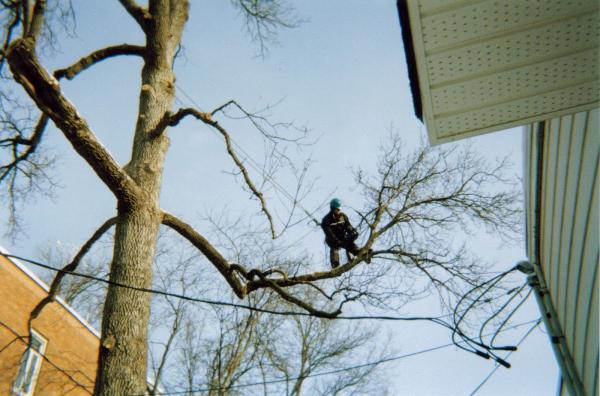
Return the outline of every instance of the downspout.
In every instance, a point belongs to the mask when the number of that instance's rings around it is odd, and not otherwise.
[[[520,264],[520,270],[528,275],[528,283],[533,289],[551,344],[554,353],[560,369],[562,378],[570,395],[579,396],[585,396],[584,389],[570,352],[555,309],[548,290],[541,264],[541,215],[543,179],[544,143],[544,133],[546,125],[546,121],[540,121],[537,127],[537,152],[536,175],[534,202],[533,250],[530,254],[530,259],[533,264],[525,262]]]

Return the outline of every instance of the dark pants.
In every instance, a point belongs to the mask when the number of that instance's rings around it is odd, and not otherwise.
[[[348,241],[344,246],[340,247],[330,247],[330,261],[333,268],[337,268],[340,264],[339,251],[342,248],[346,250],[346,254],[349,262],[350,260],[350,254],[356,255],[359,251],[359,249],[353,241]]]

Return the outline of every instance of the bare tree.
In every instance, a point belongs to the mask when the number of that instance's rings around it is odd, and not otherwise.
[[[215,309],[213,319],[204,319],[202,323],[210,325],[214,333],[206,332],[201,336],[197,319],[186,322],[183,337],[179,338],[179,348],[178,371],[185,373],[177,389],[201,390],[210,395],[233,395],[256,394],[258,389],[263,388],[261,393],[294,395],[309,394],[333,394],[345,391],[367,389],[379,393],[384,392],[385,382],[378,382],[379,364],[345,369],[365,359],[378,361],[386,352],[386,344],[376,337],[374,329],[368,325],[325,320],[308,316],[290,316],[282,318],[260,313],[228,309]],[[269,308],[275,299],[266,296],[264,300],[256,303],[256,308]],[[317,377],[309,383],[309,378],[323,373],[331,369],[336,373],[327,377]]]
[[[437,149],[423,148],[413,156],[402,156],[399,141],[394,139],[382,158],[378,175],[370,178],[359,172],[357,180],[364,190],[367,206],[357,212],[368,235],[358,255],[346,264],[329,271],[305,272],[310,266],[298,263],[292,271],[286,264],[292,261],[283,254],[275,261],[257,262],[260,256],[238,262],[234,256],[227,257],[198,230],[180,218],[162,210],[159,201],[164,161],[168,146],[168,131],[189,116],[218,133],[224,139],[226,151],[265,216],[271,237],[277,236],[276,224],[265,197],[237,154],[229,131],[220,119],[234,111],[260,131],[265,139],[296,140],[279,134],[287,125],[271,123],[258,113],[247,111],[233,99],[206,112],[191,107],[174,109],[175,81],[173,62],[179,48],[190,5],[184,0],[149,0],[147,8],[131,0],[119,0],[124,9],[138,25],[145,38],[144,45],[121,44],[94,50],[69,66],[52,72],[45,67],[38,54],[54,37],[59,24],[54,17],[59,9],[51,0],[2,0],[3,45],[0,61],[7,78],[15,81],[30,100],[21,104],[22,97],[6,88],[0,96],[3,131],[0,148],[9,153],[7,162],[2,164],[0,181],[6,185],[10,201],[18,198],[20,177],[28,187],[38,174],[44,175],[48,161],[38,152],[50,120],[116,198],[116,218],[107,220],[70,261],[68,268],[72,271],[101,235],[115,226],[114,247],[110,267],[110,280],[102,320],[102,335],[95,394],[142,394],[146,389],[148,325],[150,318],[150,295],[134,289],[149,289],[152,285],[157,240],[161,223],[189,241],[213,266],[238,298],[244,299],[262,289],[268,289],[282,300],[315,316],[332,319],[338,316],[346,303],[366,298],[387,305],[389,296],[397,297],[395,280],[418,274],[447,302],[480,280],[478,267],[442,235],[461,226],[468,229],[470,221],[478,222],[498,233],[510,232],[518,221],[514,190],[496,187],[502,181],[503,163],[491,167],[468,151],[460,154]],[[61,88],[61,79],[72,79],[94,65],[122,56],[133,56],[142,60],[139,107],[129,163],[121,165],[107,151],[87,122]],[[277,27],[293,26],[297,22],[286,17],[288,10],[281,1],[241,1],[234,1],[246,18],[251,33],[262,45]],[[377,269],[362,265],[370,248],[375,248]],[[306,288],[319,289],[322,299],[306,301]],[[62,273],[53,281],[53,297],[62,278]],[[399,292],[415,294],[415,288]],[[128,285],[132,288],[117,287],[113,284]],[[10,108],[17,102],[20,111]],[[39,314],[43,304],[33,313]]]
[[[154,380],[149,390],[150,395],[160,394],[159,387],[164,377],[168,376],[169,360],[177,343],[181,330],[188,330],[190,318],[188,314],[190,309],[188,301],[166,296],[155,296],[150,323],[150,340],[151,346],[149,350],[150,368]],[[155,289],[163,291],[170,291],[177,290],[183,295],[203,292],[197,271],[193,271],[197,257],[194,255],[186,257],[183,251],[178,252],[178,259],[171,249],[160,249],[163,244],[159,244],[159,252],[157,259],[158,269],[155,280]],[[161,257],[168,257],[168,260],[174,260],[174,264],[168,265]],[[195,320],[200,320],[197,316]],[[164,237],[160,239],[169,239]]]
[[[74,308],[77,312],[81,313],[86,320],[95,326],[99,326],[102,315],[103,305],[106,294],[106,284],[95,281],[90,277],[107,278],[109,270],[107,263],[110,262],[102,248],[97,250],[85,258],[78,267],[80,272],[90,276],[91,277],[66,276],[58,285],[53,293],[59,296],[68,304]],[[72,254],[71,250],[64,246],[58,244],[53,246],[48,245],[43,247],[40,255],[45,262],[55,267],[59,267],[70,261]],[[48,271],[41,272],[41,278],[49,284],[53,283],[55,273]]]
[[[358,392],[368,389],[373,393],[385,394],[386,382],[377,381],[380,369],[379,363],[349,369],[359,361],[380,361],[383,356],[391,353],[384,338],[371,326],[357,323],[342,323],[334,321],[325,321],[319,318],[294,316],[278,327],[277,332],[271,335],[272,342],[265,344],[267,351],[266,355],[275,372],[287,379],[284,393],[291,396],[298,396],[304,394],[318,394],[329,395],[344,392]],[[329,376],[330,380],[322,378],[309,382],[311,376],[332,370],[334,374]],[[309,302],[312,297],[304,297]]]

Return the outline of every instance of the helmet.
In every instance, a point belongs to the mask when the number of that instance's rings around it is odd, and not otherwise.
[[[337,198],[333,198],[330,202],[330,208],[332,209],[336,208],[339,209],[342,205],[342,204],[341,200]]]

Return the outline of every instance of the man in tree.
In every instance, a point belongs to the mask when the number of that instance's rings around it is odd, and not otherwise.
[[[176,108],[174,62],[188,17],[189,0],[118,1],[136,25],[141,44],[120,44],[97,48],[62,68],[50,71],[42,55],[59,29],[60,16],[72,13],[55,6],[72,2],[39,0],[0,1],[3,32],[0,56],[0,70],[11,82],[0,87],[0,152],[0,182],[8,197],[11,219],[16,217],[14,201],[32,189],[36,173],[45,175],[46,161],[37,156],[48,125],[53,124],[114,197],[116,211],[89,238],[53,281],[50,293],[31,314],[31,321],[54,296],[65,274],[76,269],[82,258],[109,229],[115,228],[107,292],[102,319],[102,336],[94,395],[144,394],[147,386],[147,355],[151,294],[140,291],[151,289],[160,227],[169,227],[190,243],[206,259],[240,300],[266,288],[310,315],[331,319],[341,314],[343,305],[361,298],[384,303],[383,299],[409,296],[411,291],[403,286],[407,275],[420,278],[443,298],[446,306],[480,283],[483,267],[474,264],[449,235],[477,224],[502,235],[515,233],[520,223],[519,192],[506,182],[504,161],[493,166],[471,152],[422,147],[412,155],[402,154],[399,137],[386,144],[374,176],[359,171],[356,176],[357,187],[363,191],[364,205],[359,212],[366,235],[362,249],[355,246],[356,234],[350,238],[332,233],[332,265],[339,266],[339,251],[342,247],[359,258],[333,271],[291,272],[281,270],[288,256],[267,265],[258,259],[265,256],[245,253],[242,260],[225,256],[204,234],[203,230],[163,210],[160,201],[164,165],[169,145],[169,132],[189,116],[222,136],[225,148],[265,216],[264,223],[274,240],[277,235],[264,193],[257,188],[231,140],[228,121],[238,116],[256,128],[266,141],[283,138],[272,131],[281,123],[270,124],[262,115],[247,111],[233,99],[206,112],[196,107]],[[138,107],[129,158],[121,163],[112,155],[74,101],[67,96],[66,82],[104,62],[113,61],[129,56],[138,60]],[[270,0],[237,0],[232,2],[246,18],[249,33],[262,44],[276,28],[295,25],[287,19],[285,2]],[[376,243],[381,249],[374,253],[382,259],[377,274],[362,267],[361,252],[367,251]],[[304,301],[303,289],[314,286],[318,290],[331,289],[335,302],[325,292],[321,301]],[[333,201],[346,226],[352,226]],[[369,277],[368,282],[353,282],[364,275]],[[388,293],[389,284],[399,291]],[[99,20],[97,29],[106,27]]]
[[[341,201],[337,198],[333,198],[330,203],[330,212],[322,219],[321,226],[325,234],[325,240],[330,249],[330,261],[332,268],[336,268],[340,265],[339,252],[340,248],[344,248],[350,261],[350,254],[356,255],[359,253],[359,249],[355,242],[358,237],[358,233],[355,228],[351,225],[347,215],[341,211]]]

